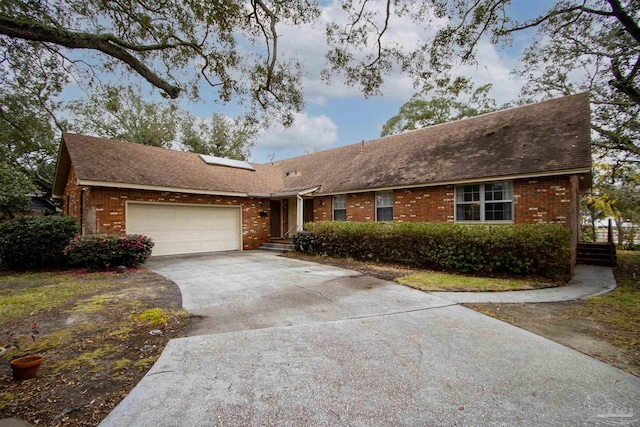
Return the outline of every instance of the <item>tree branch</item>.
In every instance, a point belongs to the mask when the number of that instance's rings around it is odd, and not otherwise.
[[[85,49],[96,50],[121,61],[125,63],[154,86],[162,90],[173,99],[177,98],[181,90],[179,87],[172,85],[154,72],[137,58],[126,50],[143,51],[168,49],[177,46],[171,45],[155,45],[145,46],[141,45],[133,49],[130,44],[111,35],[103,35],[75,32],[60,28],[51,28],[34,21],[29,22],[14,20],[4,16],[0,16],[0,33],[9,37],[60,45],[72,49]]]
[[[623,75],[621,70],[619,62],[616,58],[612,58],[611,65],[611,69],[615,79],[610,80],[609,83],[612,86],[625,94],[637,104],[640,105],[640,90],[632,84],[630,80]]]
[[[636,40],[636,42],[640,43],[640,28],[638,24],[633,17],[628,14],[624,9],[619,1],[620,0],[606,0],[610,5],[612,9],[612,15],[616,17],[620,23],[624,26],[625,30]]]
[[[577,11],[580,11],[592,14],[603,16],[614,16],[613,12],[609,12],[605,11],[588,8],[584,6],[572,6],[574,7],[562,8],[564,9],[553,10],[547,14],[527,23],[514,27],[503,30],[501,34],[506,34],[519,31],[530,28],[536,27],[554,17],[560,15]]]

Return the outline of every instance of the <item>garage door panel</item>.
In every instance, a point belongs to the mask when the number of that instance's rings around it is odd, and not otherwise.
[[[133,234],[142,234],[152,238],[155,243],[152,256],[161,255],[235,250],[241,249],[240,242],[240,213],[238,208],[227,207],[189,206],[128,203],[127,208],[127,232]]]

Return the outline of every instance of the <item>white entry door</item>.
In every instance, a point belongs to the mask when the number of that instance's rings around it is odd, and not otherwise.
[[[129,202],[127,206],[126,219],[126,229],[128,234],[140,234],[150,237],[155,243],[151,256],[207,252],[241,250],[241,207],[200,206],[168,204],[146,204]]]

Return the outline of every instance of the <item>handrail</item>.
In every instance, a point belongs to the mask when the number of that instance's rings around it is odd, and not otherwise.
[[[289,237],[290,237],[290,233],[293,229],[297,228],[297,224],[296,226],[295,224],[289,228],[284,234],[283,236],[284,238]]]

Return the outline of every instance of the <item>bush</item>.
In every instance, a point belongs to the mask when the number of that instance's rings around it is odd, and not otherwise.
[[[0,225],[0,264],[3,268],[15,270],[23,270],[39,268],[58,267],[66,265],[66,260],[63,251],[78,230],[77,225],[72,217],[48,216],[37,217],[33,216],[24,216]]]
[[[128,267],[135,267],[145,262],[150,256],[154,244],[150,238],[140,235],[126,235],[122,236],[102,235],[90,235],[86,236],[77,236],[64,250],[71,264],[82,266],[97,270],[104,270],[121,265]]]
[[[475,225],[423,223],[362,223],[340,222],[318,222],[307,224],[307,230],[294,236],[293,240],[298,250],[313,254],[398,263],[420,268],[465,273],[526,275],[533,274],[555,277],[567,275],[570,271],[570,257],[571,233],[568,227],[551,224],[519,225]]]

